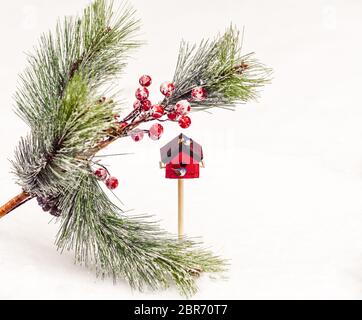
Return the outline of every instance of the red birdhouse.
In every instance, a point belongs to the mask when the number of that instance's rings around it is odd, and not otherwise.
[[[161,149],[161,159],[162,163],[166,166],[166,178],[171,179],[192,179],[199,178],[200,174],[200,165],[203,166],[203,151],[201,146],[197,143],[183,134],[181,134],[166,145]]]
[[[201,146],[197,143],[183,134],[181,134],[162,148],[161,149],[161,159],[160,168],[166,168],[166,178],[171,179],[178,179],[178,230],[179,238],[182,239],[184,232],[183,212],[184,210],[184,179],[195,179],[200,177],[200,167],[204,167],[203,158],[203,151]]]

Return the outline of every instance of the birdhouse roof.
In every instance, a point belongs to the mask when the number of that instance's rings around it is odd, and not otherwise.
[[[174,163],[183,164],[189,164],[198,163],[203,160],[203,151],[201,145],[196,142],[192,139],[183,134],[181,134],[171,141],[162,148],[161,149],[161,159],[164,164]]]

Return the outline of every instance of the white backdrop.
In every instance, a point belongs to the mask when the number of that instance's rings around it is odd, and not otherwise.
[[[143,22],[141,37],[148,43],[136,53],[119,85],[125,98],[131,103],[139,75],[146,73],[153,75],[155,85],[171,78],[175,65],[179,43],[182,38],[193,41],[212,36],[234,22],[240,29],[245,26],[244,52],[255,51],[260,59],[275,70],[273,83],[265,88],[258,102],[240,106],[235,113],[216,111],[211,115],[201,113],[193,115],[193,126],[186,133],[204,146],[206,164],[201,179],[186,182],[186,232],[192,236],[199,236],[218,253],[231,261],[226,281],[214,281],[205,276],[199,281],[200,291],[194,298],[201,299],[305,298],[318,299],[346,298],[357,299],[362,298],[362,127],[361,83],[362,69],[362,46],[359,33],[362,28],[362,3],[357,0],[254,1],[248,0],[199,1],[131,0]],[[72,253],[60,255],[53,244],[58,227],[32,201],[0,221],[0,299],[24,298],[43,299],[107,299],[167,299],[179,298],[175,289],[159,292],[133,293],[124,282],[114,286],[111,280],[96,279],[93,272],[73,264]],[[40,33],[53,27],[57,17],[77,12],[87,4],[88,0],[14,0],[3,3],[0,15],[0,97],[1,105],[0,146],[0,197],[3,202],[20,192],[9,170],[14,147],[27,128],[14,114],[12,96],[16,88],[17,74],[23,70],[26,58],[24,52],[31,50]],[[134,152],[134,155],[106,160],[121,183],[117,194],[135,213],[153,213],[165,228],[176,234],[176,183],[165,179],[158,167],[159,148],[180,132],[179,128],[169,125],[162,141],[154,143],[146,139],[138,145],[127,139],[117,143],[107,152]]]

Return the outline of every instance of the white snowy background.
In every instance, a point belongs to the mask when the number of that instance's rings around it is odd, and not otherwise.
[[[130,107],[139,76],[147,72],[154,77],[153,98],[158,100],[158,84],[172,78],[180,40],[198,41],[222,31],[232,22],[241,29],[245,26],[244,53],[255,51],[260,59],[275,70],[273,83],[264,89],[258,102],[240,106],[235,113],[217,110],[211,115],[203,113],[193,114],[193,127],[185,133],[203,145],[207,167],[201,171],[201,179],[186,182],[186,230],[189,236],[200,236],[217,253],[231,261],[227,280],[215,281],[205,276],[199,282],[200,291],[194,299],[361,299],[362,295],[362,108],[361,100],[362,48],[360,33],[362,26],[362,3],[357,0],[254,1],[248,0],[199,1],[131,0],[143,22],[141,38],[148,41],[134,56],[119,87],[124,89],[123,96]],[[0,299],[175,299],[180,297],[174,288],[161,292],[133,292],[124,281],[114,286],[111,280],[103,281],[94,277],[94,272],[74,264],[72,253],[58,254],[53,243],[59,227],[32,201],[0,221]],[[8,162],[19,139],[28,129],[13,112],[13,95],[17,82],[17,76],[26,66],[25,52],[30,51],[41,33],[53,27],[57,17],[78,12],[90,1],[82,0],[14,0],[3,3],[0,13],[0,148],[0,199],[4,202],[18,193]],[[146,139],[138,144],[126,139],[114,144],[107,152],[130,152],[135,154],[106,160],[121,183],[116,194],[136,213],[149,213],[161,220],[162,226],[173,233],[177,233],[177,183],[164,179],[164,173],[158,168],[159,148],[179,133],[181,128],[169,124],[161,141],[153,142]]]

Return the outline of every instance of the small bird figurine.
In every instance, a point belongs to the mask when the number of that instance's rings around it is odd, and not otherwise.
[[[179,168],[175,169],[176,168],[172,169],[176,174],[179,177],[184,177],[186,175],[187,171],[187,169],[185,168]]]

